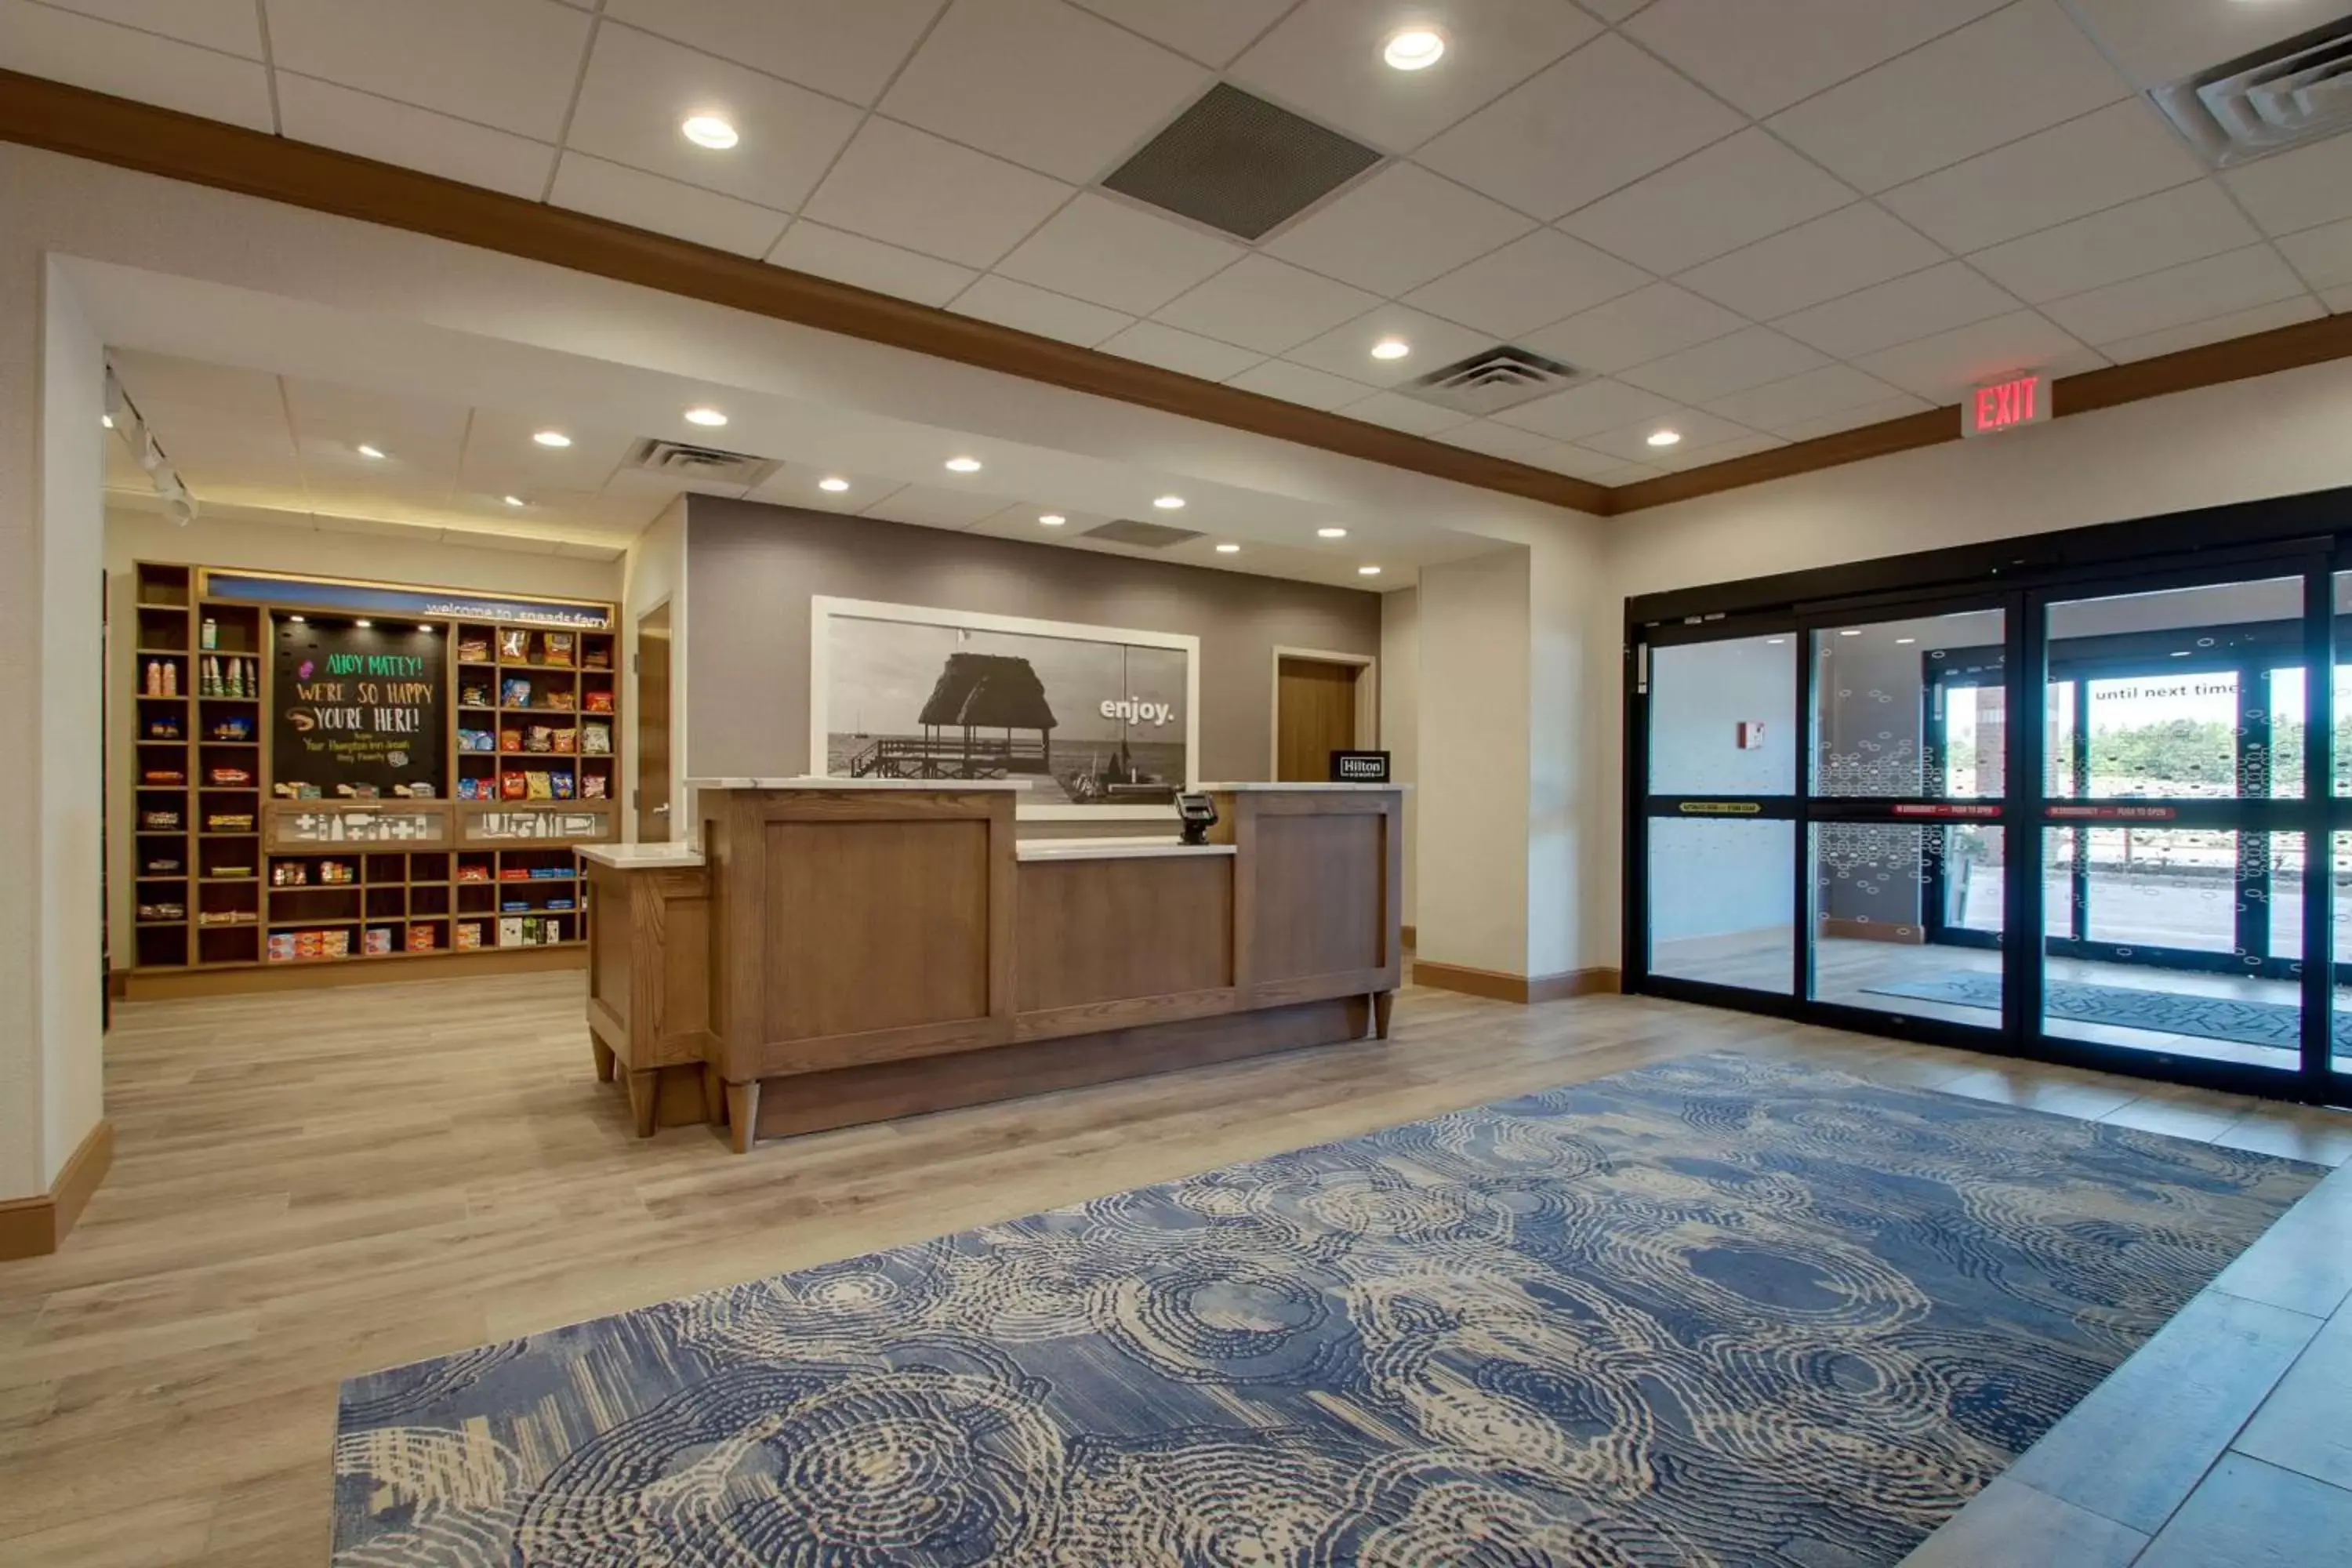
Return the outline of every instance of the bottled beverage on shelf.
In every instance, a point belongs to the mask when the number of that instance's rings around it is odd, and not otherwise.
[[[163,679],[163,695],[166,697],[176,697],[180,694],[176,663],[169,660],[161,661]]]
[[[200,647],[209,650],[217,647],[217,624],[214,618],[207,616],[202,620],[200,629]]]

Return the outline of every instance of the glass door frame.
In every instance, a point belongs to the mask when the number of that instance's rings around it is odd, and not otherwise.
[[[1932,1043],[2313,1103],[2352,1103],[2352,1064],[2339,1068],[2333,1057],[2334,835],[2352,831],[2352,793],[2334,795],[2334,691],[2336,658],[2336,573],[2352,570],[2352,540],[2308,539],[2201,552],[2194,564],[2133,569],[2117,564],[2057,567],[2007,589],[1968,586],[1801,603],[1783,612],[1714,616],[1630,628],[1626,689],[1623,990]],[[2083,805],[2154,808],[2178,827],[2252,832],[2304,835],[2303,951],[2291,969],[2301,985],[2300,1058],[2295,1068],[2272,1067],[2053,1036],[2042,1026],[2045,975],[2051,943],[2043,935],[2043,858],[2048,830],[2080,826]],[[2299,797],[2082,799],[2045,790],[2049,608],[2057,604],[2284,577],[2302,579],[2300,666],[2305,672],[2303,791]],[[1819,822],[1870,822],[1930,828],[1946,819],[1919,807],[1968,806],[1950,816],[2004,834],[2002,907],[2003,1005],[1999,1026],[1969,1025],[1813,997],[1816,938],[1812,828]],[[1914,797],[1817,797],[1813,792],[1818,751],[1815,631],[1991,608],[2004,611],[2005,794],[1997,799],[1947,800],[1945,770],[1927,757],[1929,714],[1922,710],[1923,795]],[[1647,890],[1648,824],[1660,818],[1709,815],[1721,808],[1795,824],[1790,900],[1796,939],[1791,992],[1782,994],[1651,973]],[[1717,799],[1648,794],[1652,649],[1655,647],[1789,633],[1795,702],[1786,719],[1796,754],[1795,787],[1790,795]],[[1941,913],[1940,889],[1927,888],[1923,915]],[[1933,697],[1923,679],[1922,710]],[[2241,676],[2240,711],[2249,698]]]

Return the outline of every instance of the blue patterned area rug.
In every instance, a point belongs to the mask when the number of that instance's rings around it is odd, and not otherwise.
[[[2316,1167],[1751,1058],[1699,1056],[354,1379],[344,1386],[335,1458],[337,1568],[959,1568],[987,1563],[1111,1568],[1374,1564],[1388,1568],[1728,1564],[1844,1568],[1895,1563],[2040,1436],[2323,1174]]]
[[[2300,1051],[2301,1010],[2299,1005],[2052,980],[2044,983],[2046,1016],[2078,1022],[2161,1032],[2272,1047],[2292,1053]],[[2002,981],[1999,974],[1980,972],[1956,972],[1933,979],[1883,982],[1864,988],[1869,993],[1933,1001],[1999,1012],[2002,1004]],[[2333,1025],[2337,1055],[2352,1056],[2352,1016],[2339,1012]]]

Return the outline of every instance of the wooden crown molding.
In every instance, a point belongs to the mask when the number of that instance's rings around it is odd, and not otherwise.
[[[1601,517],[1621,515],[1962,438],[1957,407],[1941,408],[1614,489],[1214,383],[547,205],[274,135],[0,69],[0,140],[425,235],[903,349]],[[2274,331],[2062,379],[2054,384],[2053,418],[2352,356],[2352,315],[2335,315]]]
[[[1588,513],[1606,510],[1608,491],[1590,482],[1272,398],[537,202],[210,120],[0,69],[0,140],[425,235],[915,352]]]

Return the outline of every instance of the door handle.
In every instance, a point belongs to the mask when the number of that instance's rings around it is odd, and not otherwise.
[[[652,814],[658,816],[666,816],[669,814],[671,808],[668,803],[662,803],[652,808]]]

